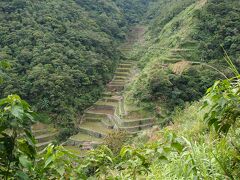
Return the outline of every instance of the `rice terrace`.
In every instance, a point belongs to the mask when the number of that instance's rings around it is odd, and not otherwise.
[[[240,0],[46,0],[42,1],[24,0],[1,0],[0,6],[0,179],[9,180],[47,180],[51,179],[76,180],[174,180],[178,179],[217,180],[238,180],[240,176],[240,29]]]

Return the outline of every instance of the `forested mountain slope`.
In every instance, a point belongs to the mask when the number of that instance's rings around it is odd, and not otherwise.
[[[220,71],[227,75],[230,75],[224,58],[224,49],[231,56],[235,64],[239,65],[239,47],[240,43],[239,38],[240,26],[239,24],[240,20],[239,9],[240,5],[239,1],[216,1],[212,0],[206,1],[203,0],[199,1],[185,0],[183,1],[159,1],[151,3],[145,20],[149,27],[146,35],[146,42],[142,48],[137,47],[133,57],[140,60],[139,66],[142,70],[132,87],[129,94],[136,103],[150,108],[151,110],[157,104],[164,107],[168,110],[172,110],[176,106],[182,106],[187,101],[192,101],[197,100],[203,96],[207,88],[211,86],[215,79],[225,78]],[[181,63],[174,65],[170,65],[181,61],[187,61],[188,63]],[[177,70],[181,73],[176,73]]]
[[[240,0],[91,0],[46,0],[36,2],[32,0],[5,0],[0,2],[0,79],[4,80],[0,90],[1,96],[8,96],[0,100],[0,179],[147,179],[165,180],[186,179],[240,179],[240,91],[239,55],[240,40]],[[47,124],[36,124],[39,115],[32,111],[31,106],[17,95],[7,95],[11,93],[18,93],[33,105],[33,110],[44,112],[52,116],[53,122],[61,126],[57,128]],[[61,128],[60,138],[64,140],[74,133],[65,143],[52,143]],[[11,69],[6,62],[11,62]]]
[[[28,101],[40,112],[47,112],[52,114],[59,123],[63,125],[66,119],[71,122],[76,119],[76,115],[98,99],[106,83],[112,78],[113,72],[121,56],[120,52],[116,48],[119,42],[124,39],[129,23],[127,16],[122,8],[125,1],[118,2],[117,4],[113,1],[95,1],[63,0],[41,1],[36,2],[28,0],[0,1],[0,60],[6,60],[11,63],[12,69],[7,72],[5,76],[5,83],[0,87],[1,98],[11,93],[16,93]],[[132,9],[133,3],[132,2],[129,10]],[[135,19],[134,16],[129,19]]]

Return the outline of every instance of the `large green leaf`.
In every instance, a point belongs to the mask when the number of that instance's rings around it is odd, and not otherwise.
[[[19,119],[22,119],[24,114],[24,110],[23,110],[22,106],[16,105],[12,107],[11,111],[12,115]]]
[[[29,160],[27,156],[23,155],[19,157],[19,161],[23,167],[27,168],[29,171],[33,166],[33,165],[32,161]]]

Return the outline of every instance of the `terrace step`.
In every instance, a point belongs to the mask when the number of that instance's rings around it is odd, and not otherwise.
[[[103,115],[109,114],[113,114],[114,112],[114,108],[110,109],[99,109],[95,108],[97,109],[91,109],[85,113],[95,115],[96,118],[96,116],[99,117],[100,116],[101,117],[105,117]]]
[[[121,61],[121,64],[128,64],[135,65],[136,63],[136,61],[132,59],[133,60],[127,59],[129,60],[125,60]]]
[[[106,101],[102,100],[97,102],[94,104],[98,105],[102,105],[115,106],[113,107],[117,106],[119,101],[118,100],[116,101]]]
[[[102,141],[102,139],[91,136],[87,134],[81,133],[77,133],[79,134],[70,137],[70,139],[75,141],[82,142],[88,141],[91,142],[97,142],[101,143]]]
[[[54,139],[54,138],[57,134],[57,132],[53,133],[43,134],[35,137],[35,138],[39,144],[40,143],[41,143],[49,141]]]
[[[119,66],[117,67],[122,68],[131,68],[132,66],[132,64],[128,64],[124,63],[126,64],[119,64]]]
[[[118,103],[121,99],[120,95],[119,97],[115,97],[113,96],[111,97],[105,97],[101,100],[104,102],[113,102]]]
[[[107,119],[102,119],[102,121],[101,121],[104,126],[109,129],[113,129],[114,128],[114,124],[110,119],[106,118]]]
[[[109,83],[116,83],[125,84],[127,82],[123,80],[113,80]]]
[[[150,123],[148,124],[140,125],[138,126],[120,127],[120,129],[131,133],[136,133],[140,131],[145,130],[152,127],[153,125],[154,127],[154,123]]]
[[[180,49],[171,49],[170,52],[174,53],[178,53],[185,52],[192,51],[195,49],[191,48],[188,49],[184,48],[186,49],[182,48],[178,48]]]
[[[119,76],[114,76],[114,79],[112,80],[127,80],[128,78],[127,77]]]
[[[109,84],[111,85],[107,85],[107,89],[110,91],[122,91],[124,89],[124,85],[113,85]]]
[[[103,97],[112,97],[113,95],[113,93],[108,91],[104,92],[103,92],[102,96],[103,94]]]
[[[36,147],[38,151],[43,149],[44,148],[54,140],[54,138],[58,133],[57,129],[53,128],[53,126],[46,124],[41,123],[37,123],[33,125],[32,125],[31,129],[33,134],[35,137],[37,141]]]
[[[37,136],[48,133],[49,131],[49,129],[45,128],[46,129],[32,130],[32,134],[35,136]]]
[[[47,142],[37,143],[36,146],[37,150],[39,151],[43,149],[48,146],[48,145],[52,143],[52,141],[45,141]]]
[[[117,76],[121,76],[125,77],[129,76],[129,72],[115,72],[116,77]]]
[[[91,136],[93,136],[99,138],[103,138],[107,135],[106,134],[100,131],[96,131],[91,129],[92,128],[87,128],[82,127],[78,129],[80,130],[79,131],[82,133],[85,133]]]
[[[84,144],[88,143],[91,144],[91,149],[97,148],[98,146],[102,144],[102,142],[92,141],[79,141],[72,139],[68,139],[68,141],[64,143],[64,146],[74,146],[82,150],[84,145]]]
[[[125,72],[129,73],[131,71],[131,67],[125,68],[120,68],[120,67],[116,69],[116,72]]]
[[[118,65],[124,65],[122,64],[127,65],[125,64],[129,65],[132,65],[133,63],[134,62],[127,60],[129,61],[123,61]]]
[[[84,113],[86,119],[87,118],[105,118],[106,116],[106,114],[97,112],[95,112],[88,110],[90,111],[88,111]]]
[[[85,116],[84,121],[93,122],[102,122],[100,121],[104,118],[94,117],[88,117],[86,118]]]
[[[78,147],[82,146],[83,143],[87,142],[91,142],[94,146],[98,146],[99,145],[103,142],[102,139],[92,136],[91,135],[80,132],[79,133],[73,136],[71,136],[65,144],[66,145],[76,146]]]
[[[147,124],[152,123],[154,123],[154,119],[152,118],[147,118],[145,119],[130,120],[122,120],[122,125],[125,126],[135,126]]]
[[[122,83],[116,82],[112,81],[114,82],[111,82],[107,85],[110,86],[125,86],[126,83]]]
[[[192,48],[197,46],[198,42],[193,40],[194,41],[186,41],[183,43],[181,43],[181,47],[183,47],[187,49],[187,48],[192,49]]]
[[[95,103],[89,110],[93,111],[100,110],[114,110],[115,108],[115,107],[111,105],[99,104]]]
[[[35,136],[39,135],[49,132],[55,132],[56,130],[57,129],[53,128],[53,126],[47,124],[39,123],[39,122],[31,126],[31,130],[34,136],[35,134]]]
[[[170,57],[168,58],[179,59],[183,59],[183,57],[177,53],[175,53],[177,54],[173,53],[167,57]]]
[[[112,132],[112,130],[107,128],[108,127],[106,127],[101,123],[87,122],[83,122],[85,123],[81,124],[79,128],[80,132],[82,132],[94,137],[101,138],[105,137],[108,133]]]
[[[118,86],[125,87],[126,83],[112,82],[108,84],[107,87],[110,86]]]

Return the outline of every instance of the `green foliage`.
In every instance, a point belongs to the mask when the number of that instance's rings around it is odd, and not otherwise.
[[[240,101],[240,75],[236,67],[233,63],[230,58],[225,51],[225,59],[236,77],[234,78],[224,80],[215,82],[215,83],[212,87],[208,89],[207,94],[204,100],[204,104],[202,108],[208,107],[208,110],[205,115],[205,118],[209,125],[210,126],[214,126],[216,131],[219,133],[223,132],[224,134],[228,133],[229,129],[236,124],[236,122],[240,120],[240,111],[239,107]]]
[[[105,146],[103,146],[95,150],[88,153],[81,163],[77,171],[81,174],[84,173],[86,177],[89,177],[101,179],[110,179],[114,178],[121,179],[137,179],[140,177],[146,177],[150,172],[150,167],[153,162],[162,161],[166,161],[170,153],[180,153],[184,150],[184,145],[183,141],[174,134],[166,132],[165,134],[165,138],[161,141],[140,146],[136,147],[128,146],[123,146],[118,154],[114,154],[110,149]]]
[[[116,154],[120,152],[120,150],[125,143],[126,143],[129,138],[129,134],[127,132],[123,131],[115,131],[107,135],[104,139],[104,143],[107,147],[111,149],[114,154]]]
[[[77,157],[66,150],[62,147],[61,146],[57,146],[49,145],[45,150],[38,155],[39,162],[37,160],[34,170],[31,174],[32,178],[37,179],[59,179],[63,178],[67,179],[74,176],[74,167],[73,158],[76,165],[78,162]]]
[[[151,173],[150,168],[151,164],[155,162],[161,161],[165,162],[168,161],[169,155],[172,153],[177,153],[177,154],[182,152],[184,148],[184,144],[182,139],[176,137],[176,135],[172,133],[168,132],[163,132],[164,138],[157,142],[146,144],[142,147],[141,146],[136,148],[128,147],[123,147],[120,153],[120,157],[122,158],[120,165],[126,169],[122,172],[125,174],[125,178],[136,179],[137,179],[137,177],[145,176],[145,177]]]
[[[238,174],[236,174],[233,176],[229,174],[225,174],[224,170],[220,166],[216,158],[221,158],[224,164],[224,166],[228,164],[230,165],[231,158],[230,156],[232,152],[230,153],[231,150],[229,149],[228,144],[222,140],[213,147],[213,144],[193,143],[189,142],[188,146],[188,150],[187,150],[179,156],[180,155],[172,155],[169,159],[169,163],[162,163],[154,164],[151,169],[153,173],[152,174],[149,179],[153,178],[156,179],[232,179],[237,178]],[[238,166],[235,166],[237,171]],[[229,169],[234,168],[232,167],[230,168],[226,166]],[[215,153],[218,156],[214,156]]]
[[[61,147],[55,147],[51,145],[39,154],[37,154],[35,145],[36,143],[35,139],[31,133],[31,126],[34,122],[36,115],[30,108],[27,102],[23,101],[19,96],[15,95],[9,95],[8,97],[0,100],[0,179],[45,179],[60,178],[66,175],[66,177],[71,177],[73,166],[72,160],[77,158],[71,154]]]
[[[206,113],[206,121],[208,122],[209,126],[214,126],[217,132],[222,133],[220,132],[226,133],[229,131],[230,127],[234,126],[235,122],[239,120],[240,116],[240,111],[239,107],[240,101],[240,84],[239,77],[231,79],[229,79],[215,82],[214,86],[209,89],[207,93],[208,93],[205,99],[205,103],[203,107],[205,107],[205,106],[209,109]]]
[[[12,1],[0,1],[1,10],[0,19],[1,23],[0,28],[0,58],[1,62],[6,59],[12,64],[13,68],[8,71],[7,79],[1,87],[0,92],[2,97],[6,96],[11,93],[16,93],[20,95],[34,106],[38,111],[51,113],[56,121],[70,117],[67,121],[73,121],[78,112],[81,112],[99,98],[104,86],[111,78],[115,67],[121,55],[116,48],[118,39],[123,38],[120,34],[125,32],[124,18],[117,7],[112,3],[102,3],[98,4],[98,10],[94,10],[91,3],[85,2],[85,7],[72,0],[68,1],[42,1],[38,3],[34,3],[31,1],[10,0]],[[98,14],[108,14],[106,19]],[[93,10],[88,12],[88,8]],[[103,21],[107,26],[104,26]]]
[[[212,59],[220,59],[223,57],[224,53],[220,45],[222,45],[233,59],[236,59],[240,53],[239,49],[240,41],[239,31],[240,25],[240,18],[239,11],[240,5],[238,0],[209,0],[204,8],[196,12],[196,16],[198,19],[198,26],[197,24],[198,31],[194,34],[194,39],[200,41],[199,47],[201,52],[201,54],[204,60],[209,61]]]
[[[87,179],[87,177],[112,178],[115,172],[120,172],[124,178],[132,178],[136,180],[137,176],[146,174],[149,170],[151,160],[152,160],[159,156],[160,159],[164,159],[163,156],[170,151],[182,151],[183,147],[176,138],[177,137],[170,134],[166,137],[166,141],[158,144],[147,145],[143,148],[123,147],[118,155],[118,153],[114,156],[113,152],[104,145],[96,150],[90,152],[82,161],[78,161],[76,157],[61,147],[56,147],[50,145],[37,155],[34,144],[35,142],[31,134],[30,127],[33,117],[28,104],[15,95],[13,95],[1,101],[2,108],[1,115],[1,176],[6,178],[11,177],[22,179],[38,179],[73,178],[78,178]],[[6,130],[9,133],[5,133]]]
[[[8,63],[9,62],[5,60],[5,62],[3,59],[1,62],[0,60],[0,65],[1,71],[3,69],[7,69],[11,67],[12,66]]]
[[[123,38],[125,37],[124,33],[127,27],[126,27],[128,22],[126,18],[125,18],[123,14],[122,14],[118,12],[123,10],[120,7],[119,9],[118,4],[112,1],[102,1],[100,2],[96,0],[76,0],[77,5],[78,4],[86,10],[89,14],[90,11],[92,17],[97,20],[96,21],[96,22],[101,30],[102,31],[106,33],[112,37],[119,38]]]
[[[147,13],[147,20],[149,20],[151,21],[149,27],[150,35],[151,35],[154,40],[158,34],[161,32],[165,25],[173,19],[181,12],[189,6],[195,2],[195,0],[191,0],[175,1],[169,0],[156,0],[152,2],[151,2],[149,6],[149,9]]]
[[[34,3],[29,0],[0,1],[1,10],[0,15],[0,69],[7,67],[3,60],[9,60],[14,68],[10,69],[8,79],[1,88],[1,94],[5,95],[12,92],[17,92],[34,104],[41,111],[50,112],[56,123],[63,127],[58,139],[64,139],[73,132],[73,121],[78,111],[82,111],[99,97],[104,86],[111,77],[116,64],[120,57],[116,42],[125,37],[126,25],[140,21],[147,7],[150,7],[148,19],[151,19],[148,36],[159,35],[150,41],[149,52],[145,54],[141,61],[147,60],[144,65],[149,63],[132,86],[131,93],[139,104],[143,102],[149,105],[166,102],[170,108],[201,98],[204,92],[218,76],[214,72],[199,65],[190,67],[181,74],[176,74],[162,64],[170,50],[164,50],[159,52],[153,48],[178,48],[182,46],[195,46],[191,38],[201,41],[200,51],[208,46],[209,52],[203,52],[202,57],[209,61],[218,57],[225,52],[217,48],[221,43],[225,49],[229,50],[231,56],[238,56],[238,12],[234,7],[239,5],[236,0],[230,2],[211,0],[204,6],[200,1],[190,6],[194,1],[190,0],[178,1],[173,0],[155,1],[138,0],[130,1],[87,0],[65,1],[61,0],[45,1]],[[11,95],[4,99],[0,100],[0,178],[12,179],[135,179],[238,179],[240,175],[240,153],[239,106],[240,102],[239,75],[234,67],[235,78],[216,82],[213,87],[209,89],[204,102],[205,111],[199,111],[201,105],[196,103],[173,115],[173,124],[159,132],[154,132],[148,137],[154,141],[143,143],[138,141],[125,146],[125,133],[117,133],[109,135],[105,140],[106,146],[102,146],[88,153],[81,159],[65,150],[63,147],[50,145],[41,152],[36,155],[35,142],[30,130],[30,126],[33,122],[35,115],[30,109],[29,105],[18,96]],[[198,28],[193,31],[185,29],[198,18]],[[209,125],[214,125],[217,133],[209,130],[203,120],[203,113]],[[178,60],[183,58],[192,59],[196,49],[192,48],[191,55],[184,53]],[[220,132],[228,133],[228,136],[219,136]],[[197,6],[203,7],[203,11],[197,10]],[[232,61],[227,61],[232,69]],[[158,53],[163,53],[160,58]]]
[[[95,150],[90,152],[86,157],[83,162],[83,163],[78,171],[82,171],[85,172],[86,177],[90,177],[93,176],[98,177],[107,174],[111,168],[114,164],[115,158],[111,150],[106,146],[101,146],[101,147]],[[84,167],[83,168],[83,169],[80,168]]]
[[[10,177],[26,176],[22,170],[26,169],[27,170],[31,170],[32,163],[36,156],[35,143],[35,138],[31,135],[30,126],[34,120],[34,113],[30,110],[30,106],[17,95],[9,95],[8,97],[0,100],[0,177],[7,179]]]
[[[142,178],[153,179],[232,179],[239,177],[239,144],[240,146],[239,137],[239,121],[236,121],[234,131],[231,130],[228,137],[220,137],[212,132],[206,130],[200,109],[200,103],[196,103],[182,111],[177,113],[173,117],[174,125],[159,132],[155,132],[154,142],[142,143],[138,141],[131,145],[127,145],[122,147],[119,153],[115,153],[106,146],[102,146],[97,149],[87,153],[83,159],[78,158],[61,147],[55,147],[50,145],[37,155],[24,146],[21,146],[25,141],[21,139],[16,141],[18,145],[14,148],[18,155],[17,164],[14,160],[8,175],[8,176],[25,179],[48,179],[61,178],[86,179],[90,178],[105,179],[138,179]],[[1,102],[5,102],[3,109],[14,118],[20,120],[19,117],[25,117],[29,118],[32,112],[29,112],[29,106],[17,96],[10,96]],[[14,125],[10,124],[7,129],[16,128],[20,133],[25,128],[30,126],[22,126],[22,121],[17,121]],[[228,101],[228,104],[234,104],[236,97]],[[3,160],[1,157],[1,170],[6,166],[2,166]],[[23,110],[14,107],[21,105]],[[1,111],[2,117],[5,113]],[[21,115],[23,111],[26,116]],[[28,143],[32,141],[27,138]],[[35,146],[30,146],[34,150]],[[28,137],[31,133],[29,132]]]
[[[172,108],[176,106],[183,106],[185,102],[195,101],[201,98],[204,94],[206,89],[212,85],[212,81],[220,76],[217,73],[202,66],[194,66],[185,71],[181,74],[176,74],[169,69],[168,70],[162,69],[156,66],[150,70],[146,71],[146,73],[142,73],[138,81],[134,84],[132,88],[133,98],[139,100],[139,105],[142,102],[148,103],[159,102],[163,102],[167,104],[168,108]]]
[[[5,76],[6,76],[5,71],[5,70],[10,69],[11,65],[10,64],[7,60],[4,60],[0,61],[0,83],[3,83]]]
[[[71,127],[75,125],[69,126],[70,123],[68,123],[68,125],[69,127],[66,126],[60,129],[60,131],[57,137],[57,140],[61,142],[63,142],[67,140],[69,136],[70,137],[72,134],[76,134],[77,132],[77,130],[73,127]]]
[[[132,1],[126,0],[113,0],[122,10],[123,8],[123,13],[125,14],[126,18],[127,21],[131,24],[139,23],[144,17],[144,16],[148,9],[149,3],[153,0],[130,0]]]
[[[177,106],[183,106],[185,102],[197,100],[203,96],[207,88],[211,86],[215,80],[222,78],[217,72],[223,72],[228,75],[230,74],[225,62],[222,59],[224,51],[221,46],[229,52],[231,56],[235,57],[234,62],[238,63],[239,50],[231,47],[239,47],[238,36],[239,36],[238,29],[239,23],[236,22],[239,18],[236,7],[240,6],[238,2],[234,0],[230,3],[224,0],[218,1],[213,0],[209,1],[196,1],[186,0],[184,1],[155,1],[150,3],[147,17],[150,21],[148,23],[149,27],[146,36],[147,40],[144,46],[137,51],[136,58],[140,59],[140,66],[143,70],[132,85],[130,93],[133,99],[138,105],[142,105],[146,107],[152,107],[161,104],[167,104],[167,108],[171,110]],[[181,74],[176,74],[170,71],[166,68],[167,64],[174,63],[183,60],[193,61],[193,66]]]
[[[228,136],[229,137],[220,137],[213,131],[209,131],[209,127],[205,123],[204,119],[204,115],[208,110],[200,111],[202,104],[197,102],[188,106],[183,110],[177,111],[173,117],[174,124],[164,130],[169,129],[177,134],[177,137],[184,137],[185,147],[184,151],[180,154],[172,154],[168,157],[169,161],[167,162],[160,162],[162,161],[152,163],[151,168],[151,174],[149,175],[149,179],[238,179],[239,173],[239,146],[239,141],[236,139],[239,138],[239,122],[235,126],[237,130],[234,131],[230,130]]]
[[[105,86],[112,78],[115,67],[122,56],[118,49],[118,43],[124,39],[129,24],[140,20],[143,12],[147,10],[148,1],[144,0],[128,1],[117,1],[105,0],[101,1],[93,0],[72,0],[66,1],[62,0],[44,1],[36,3],[29,0],[0,1],[1,12],[0,13],[0,61],[7,59],[12,64],[13,68],[8,71],[7,79],[0,89],[0,96],[4,97],[11,93],[15,93],[20,95],[30,103],[39,112],[49,113],[56,124],[63,127],[67,124],[73,128],[73,120],[85,109],[94,103],[101,95]]]

